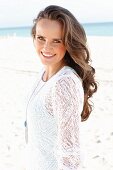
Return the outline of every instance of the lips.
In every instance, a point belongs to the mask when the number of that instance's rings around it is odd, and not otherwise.
[[[41,52],[42,55],[46,58],[51,58],[55,56],[57,54],[53,54],[55,55],[49,53]]]

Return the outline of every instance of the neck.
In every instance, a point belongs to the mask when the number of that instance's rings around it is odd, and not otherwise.
[[[46,81],[48,80],[54,75],[62,68],[66,65],[64,64],[59,65],[54,67],[50,67],[46,66],[45,69],[44,75],[43,76],[43,80]]]

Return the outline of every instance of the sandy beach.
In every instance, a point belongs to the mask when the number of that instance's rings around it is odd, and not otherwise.
[[[25,110],[26,108],[27,98],[30,90],[35,82],[36,81],[39,69],[42,67],[40,62],[36,54],[31,37],[15,37],[1,37],[0,40],[0,170],[24,170],[24,152],[25,148],[24,131]],[[94,109],[90,117],[86,122],[82,123],[82,139],[86,156],[84,165],[83,170],[113,170],[113,56],[112,58],[113,50],[113,37],[94,37],[88,36],[88,44],[90,48],[90,52],[92,57],[92,64],[96,69],[96,79],[99,84],[98,91],[92,99],[94,102]]]

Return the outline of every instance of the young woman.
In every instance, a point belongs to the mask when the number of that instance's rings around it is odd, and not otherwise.
[[[38,15],[34,22],[32,30],[32,35],[35,48],[38,55],[41,61],[44,66],[44,68],[39,74],[38,80],[35,88],[29,100],[27,108],[27,118],[26,125],[28,138],[27,145],[27,155],[28,159],[27,164],[27,170],[78,170],[80,166],[81,159],[80,150],[80,122],[87,120],[92,110],[92,107],[89,102],[89,99],[97,89],[97,85],[94,79],[95,70],[89,63],[90,59],[88,50],[86,45],[87,41],[85,32],[83,28],[73,15],[72,13],[62,7],[52,5],[47,7],[42,11]]]

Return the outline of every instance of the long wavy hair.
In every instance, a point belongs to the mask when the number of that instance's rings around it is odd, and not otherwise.
[[[83,110],[81,114],[81,120],[84,121],[88,118],[92,110],[93,105],[90,103],[89,99],[97,90],[97,84],[94,78],[95,73],[95,69],[90,65],[91,60],[90,59],[89,51],[87,47],[87,40],[85,32],[82,26],[77,20],[71,12],[64,8],[59,6],[53,5],[47,6],[44,10],[39,13],[36,19],[34,19],[34,25],[33,25],[31,33],[33,38],[35,38],[36,32],[36,28],[37,22],[41,19],[46,19],[55,20],[62,24],[63,34],[63,42],[66,48],[66,53],[64,57],[66,64],[74,69],[80,77],[82,79],[84,92],[84,105]]]

